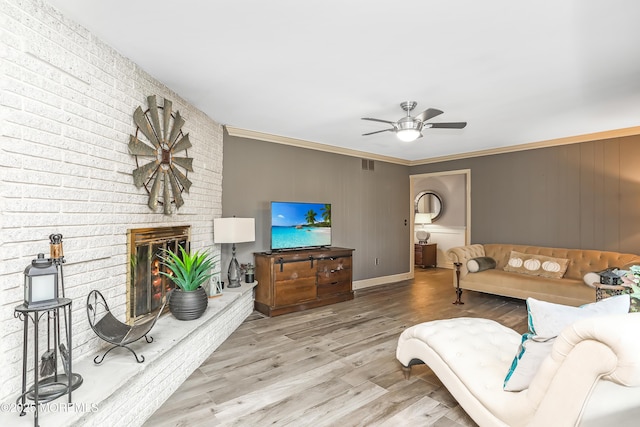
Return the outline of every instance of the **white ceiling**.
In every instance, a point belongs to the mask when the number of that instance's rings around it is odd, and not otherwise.
[[[424,0],[181,0],[47,0],[69,17],[82,25],[215,120],[229,126],[411,161],[636,126],[640,125],[640,1],[634,0],[452,0],[446,1]],[[405,115],[398,104],[409,99],[419,102],[414,114],[432,106],[445,112],[432,121],[468,121],[466,129],[427,129],[423,138],[411,143],[402,143],[390,132],[364,137],[364,133],[386,128],[384,124],[359,120],[365,116],[395,121]]]

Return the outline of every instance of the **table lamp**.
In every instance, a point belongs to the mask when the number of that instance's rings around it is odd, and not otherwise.
[[[236,252],[235,243],[251,242],[255,241],[255,218],[241,218],[231,217],[229,218],[214,218],[214,243],[232,243],[232,258],[229,265],[228,272],[228,288],[235,288],[240,287],[241,277],[239,264],[236,258]]]
[[[432,213],[416,213],[415,216],[414,223],[423,225],[432,223]],[[428,240],[430,236],[430,233],[424,230],[416,230],[416,236],[419,240],[419,244],[427,244]]]

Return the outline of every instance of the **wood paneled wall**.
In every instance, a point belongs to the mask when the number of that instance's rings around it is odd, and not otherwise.
[[[452,161],[411,167],[411,174],[471,168],[471,243],[508,243],[640,253],[640,136],[625,137]]]

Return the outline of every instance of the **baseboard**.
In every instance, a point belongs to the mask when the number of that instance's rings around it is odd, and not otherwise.
[[[361,280],[355,281],[353,283],[353,290],[362,289],[375,286],[407,280],[413,278],[413,275],[409,272],[388,276],[384,276]]]

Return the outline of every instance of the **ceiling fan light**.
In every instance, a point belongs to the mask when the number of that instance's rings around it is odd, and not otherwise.
[[[421,134],[420,135],[420,130],[408,128],[410,129],[402,129],[398,131],[397,132],[397,138],[404,142],[412,142],[419,138]]]

